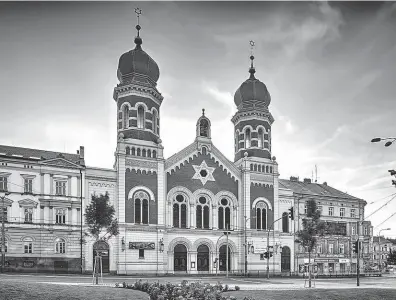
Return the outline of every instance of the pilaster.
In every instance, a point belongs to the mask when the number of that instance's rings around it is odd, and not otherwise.
[[[158,191],[158,200],[157,198],[158,204],[158,225],[162,226],[163,225],[165,224],[165,220],[166,216],[165,212],[166,194],[166,187],[165,182],[166,174],[164,170],[164,160],[160,160],[158,163],[157,177]]]

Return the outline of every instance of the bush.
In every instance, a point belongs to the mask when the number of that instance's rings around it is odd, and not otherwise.
[[[240,290],[240,287],[239,286],[235,286],[235,290],[238,291]]]
[[[125,288],[129,288],[142,291],[148,293],[150,297],[150,300],[232,300],[237,299],[233,296],[222,296],[221,293],[224,292],[229,291],[228,285],[222,286],[220,282],[215,285],[205,284],[198,282],[193,282],[189,283],[187,280],[183,280],[178,286],[170,283],[162,284],[158,282],[151,283],[147,282],[142,283],[142,280],[137,280],[134,284],[128,285],[125,282],[121,285]],[[252,298],[246,298],[243,300],[255,300]],[[239,290],[239,286],[235,286],[235,290]]]

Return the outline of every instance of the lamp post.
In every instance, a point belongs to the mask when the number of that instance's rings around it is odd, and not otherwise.
[[[2,237],[1,250],[1,273],[5,272],[4,271],[5,261],[5,224],[4,203],[5,197],[11,194],[8,192],[2,192],[0,195],[2,201],[2,205],[1,209],[2,213],[2,224],[1,233]]]
[[[376,137],[371,140],[372,143],[374,143],[382,141],[388,141],[383,145],[386,147],[388,147],[393,144],[396,140],[396,138],[394,137],[380,138]]]
[[[381,229],[379,232],[378,240],[379,242],[379,270],[381,274],[382,272],[381,257],[382,253],[381,252],[381,231],[391,230],[391,228],[384,228],[386,229]]]
[[[246,215],[244,216],[245,220],[245,245],[244,243],[245,249],[245,275],[246,277],[248,270],[247,272],[248,266],[248,256],[249,248],[247,248],[251,245],[247,243],[247,222],[251,219],[255,219],[256,217],[254,216],[250,218],[246,218]]]
[[[274,221],[268,229],[267,232],[267,255],[268,253],[267,260],[267,279],[269,279],[269,266],[270,252],[269,239],[271,228],[275,229],[273,227],[276,222],[282,219],[282,217]]]

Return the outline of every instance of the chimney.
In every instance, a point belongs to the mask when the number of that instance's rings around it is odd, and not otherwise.
[[[310,184],[311,183],[311,179],[307,178],[304,178],[303,182],[306,184]]]
[[[292,176],[290,177],[290,181],[295,182],[299,181],[298,180],[298,177]]]
[[[323,185],[327,186],[327,182],[324,182]]]
[[[84,159],[84,146],[80,146],[79,155],[80,155],[80,159]]]

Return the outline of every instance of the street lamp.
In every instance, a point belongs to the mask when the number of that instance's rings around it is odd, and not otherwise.
[[[250,218],[246,218],[246,216],[244,216],[245,218],[245,244],[244,242],[245,250],[245,275],[246,277],[248,266],[248,254],[250,249],[250,245],[252,247],[253,244],[248,243],[247,240],[247,223],[250,219],[254,219],[257,217],[255,216],[254,216]],[[253,249],[251,252],[253,253]]]
[[[374,138],[370,141],[373,143],[379,142],[382,141],[387,141],[384,146],[387,147],[388,147],[393,144],[392,143],[396,141],[396,138],[395,137],[381,138],[380,138],[376,137],[378,138]]]
[[[382,274],[381,256],[382,255],[381,253],[381,231],[391,230],[391,228],[384,228],[386,229],[381,229],[379,232],[378,243],[379,241],[379,269]]]
[[[0,197],[2,201],[2,205],[1,209],[2,215],[2,224],[1,233],[2,237],[1,250],[1,273],[5,272],[4,271],[5,261],[5,220],[4,207],[5,209],[4,203],[6,196],[10,195],[10,192],[9,192],[5,191],[7,192],[2,192],[0,193]]]

